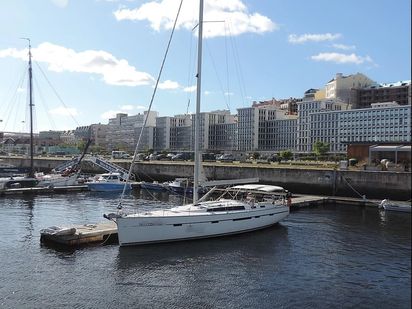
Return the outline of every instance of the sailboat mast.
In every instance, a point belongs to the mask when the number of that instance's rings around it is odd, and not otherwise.
[[[33,96],[32,75],[32,61],[31,46],[31,42],[29,38],[21,38],[27,40],[29,45],[29,66],[28,70],[29,76],[29,96],[30,128],[30,164],[29,177],[34,177],[34,147],[33,126]]]
[[[200,167],[201,159],[199,147],[200,135],[200,112],[201,90],[201,78],[202,56],[202,50],[203,28],[203,11],[204,1],[200,0],[199,9],[198,39],[198,52],[197,75],[197,85],[196,108],[195,122],[194,155],[194,173],[193,196],[193,204],[197,203],[198,197],[199,178],[200,172]]]

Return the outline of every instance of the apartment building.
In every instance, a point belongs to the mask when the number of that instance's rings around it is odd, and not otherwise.
[[[351,99],[351,89],[356,88],[364,88],[376,84],[375,82],[363,74],[359,73],[345,76],[341,73],[337,73],[336,76],[325,85],[325,99],[333,99],[338,100],[345,103],[350,103]]]
[[[296,138],[297,116],[290,113],[289,105],[277,104],[255,104],[251,107],[238,109],[238,149],[241,151],[273,151],[295,149],[296,145]],[[293,102],[298,104],[302,100],[297,100]]]
[[[106,146],[108,151],[115,149],[121,149],[130,152],[134,152],[135,148],[141,134],[138,150],[142,150],[153,149],[154,145],[154,128],[156,124],[156,117],[158,116],[158,112],[153,111],[149,112],[145,111],[144,113],[131,116],[123,113],[118,113],[115,118],[109,119],[106,137]],[[143,133],[141,133],[145,122],[146,122],[146,126],[143,131]]]
[[[157,151],[168,149],[172,151],[183,149],[188,150],[191,141],[192,123],[191,116],[187,114],[182,115],[177,115],[173,117],[156,117],[155,138],[155,142],[154,149]]]
[[[386,103],[377,103],[368,108],[347,110],[334,110],[320,111],[310,114],[310,126],[308,134],[309,138],[309,144],[312,145],[317,141],[325,142],[330,144],[330,152],[335,153],[346,153],[347,144],[353,142],[411,142],[411,105],[403,106],[393,102]]]
[[[312,114],[316,114],[324,111],[345,110],[349,109],[351,106],[343,102],[330,99],[323,100],[303,101],[298,104],[297,132],[297,151],[304,153],[312,152],[313,143],[311,138]],[[336,123],[330,121],[324,124],[327,128],[331,130],[336,127]]]
[[[209,130],[209,139],[208,150],[216,152],[234,152],[238,150],[238,125],[237,121],[232,123],[222,123],[214,124],[210,125]]]
[[[385,102],[389,102],[394,101],[401,105],[411,105],[411,81],[410,80],[406,81],[401,81],[393,83],[386,83],[370,85],[370,86],[362,88],[355,88],[351,89],[351,100],[352,108],[365,108],[370,107],[372,103]]]
[[[226,124],[235,124],[235,116],[230,114],[230,110],[216,110],[218,111],[207,112],[203,112],[199,114],[199,139],[198,141],[200,150],[203,151],[215,150],[213,144],[217,141],[213,139],[210,134],[218,129],[218,126],[212,132],[210,128],[213,126]],[[196,119],[195,115],[191,115],[192,123],[192,150],[194,150],[195,138],[195,134],[194,132],[196,123]],[[225,130],[223,125],[219,129]],[[226,129],[227,130],[231,128],[229,125]],[[225,132],[228,133],[229,131]]]
[[[284,119],[280,119],[272,120],[261,123],[261,127],[259,129],[259,151],[276,152],[287,150],[293,151],[297,151],[297,117],[295,116],[294,118]]]

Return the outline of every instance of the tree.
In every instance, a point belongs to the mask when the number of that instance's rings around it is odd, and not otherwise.
[[[313,146],[314,152],[317,156],[322,156],[328,153],[330,149],[330,144],[325,142],[320,141],[316,141]]]
[[[79,150],[82,151],[84,150],[86,143],[86,141],[82,140],[78,142],[77,145],[76,145]]]
[[[101,146],[97,145],[92,145],[94,146],[90,147],[90,151],[95,154],[102,154],[104,150],[105,149]]]
[[[254,152],[251,156],[253,160],[255,160],[259,159],[260,155],[260,153],[258,152]]]
[[[279,155],[282,159],[286,160],[290,160],[293,157],[293,153],[289,150],[283,150],[285,151],[281,151]]]

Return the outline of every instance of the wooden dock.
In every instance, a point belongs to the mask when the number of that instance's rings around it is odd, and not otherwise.
[[[74,192],[89,191],[88,186],[86,185],[75,185],[71,186],[58,186],[50,188],[48,187],[38,187],[24,188],[20,188],[0,189],[0,196],[4,196],[9,195],[7,196],[18,195],[40,194],[61,193],[67,193]],[[132,189],[136,189],[140,188],[140,182],[131,182]]]
[[[115,222],[110,221],[93,224],[89,224],[69,226],[75,228],[75,233],[71,235],[49,235],[45,234],[41,235],[41,241],[47,243],[53,243],[72,247],[87,244],[98,243],[103,244],[109,242],[111,243],[115,241],[117,242],[117,227]]]
[[[316,196],[296,196],[291,199],[291,206],[290,210],[292,211],[298,209],[306,207],[314,207],[319,206],[324,204],[329,200],[328,197]]]
[[[12,195],[41,194],[60,193],[75,192],[84,191],[88,191],[88,189],[87,185],[75,185],[73,186],[65,186],[49,188],[50,187],[41,187],[19,188],[13,188],[0,190],[0,196]]]
[[[327,204],[344,205],[350,205],[366,207],[378,207],[381,201],[381,200],[361,198],[344,197],[332,196],[314,196],[308,195],[302,196],[298,195],[298,196],[292,198],[291,211],[296,210],[302,208],[311,207],[315,207]]]

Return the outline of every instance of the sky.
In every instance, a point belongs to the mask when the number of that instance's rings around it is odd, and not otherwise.
[[[0,131],[25,132],[29,131],[28,102],[28,41],[21,38],[30,38],[33,58],[34,131],[67,130],[94,123],[108,124],[108,120],[120,112],[135,115],[148,109],[168,42],[181,0],[0,0]],[[202,70],[202,97],[201,112],[228,109],[235,115],[238,108],[247,107],[254,101],[300,97],[310,88],[323,88],[338,72],[346,75],[362,73],[378,83],[388,83],[411,79],[411,0],[349,0],[341,1],[319,0],[205,0]],[[152,107],[161,117],[195,112],[198,0],[184,0],[176,23],[176,27]]]

